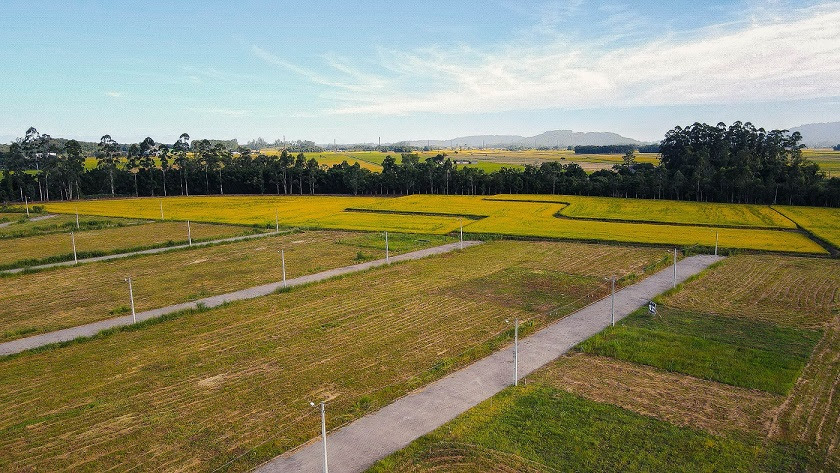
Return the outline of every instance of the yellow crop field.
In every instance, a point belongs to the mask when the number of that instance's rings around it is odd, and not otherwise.
[[[818,237],[830,243],[836,248],[840,248],[840,209],[834,208],[800,207],[792,206],[774,206],[774,208],[792,220],[801,227],[809,231]]]
[[[789,229],[797,228],[795,223],[770,207],[761,205],[735,204],[643,199],[596,197],[565,195],[523,195],[499,195],[492,198],[518,200],[533,200],[559,202],[564,202],[570,204],[561,210],[561,215],[573,218],[643,222],[672,223],[685,224]]]
[[[678,225],[569,219],[556,216],[566,205],[554,202],[514,202],[479,196],[412,195],[398,198],[313,196],[215,196],[125,199],[45,204],[48,210],[54,212],[71,212],[77,205],[84,214],[138,218],[156,218],[161,200],[167,218],[226,223],[273,225],[276,211],[281,225],[314,228],[441,234],[456,231],[462,223],[465,231],[471,233],[630,243],[690,246],[695,245],[714,246],[717,233],[720,247],[817,254],[827,254],[826,250],[805,235],[787,229],[773,230],[758,228],[729,228],[693,225]],[[735,222],[759,222],[760,218],[747,210],[731,211]],[[712,221],[694,222],[713,225],[728,221],[722,217]],[[695,215],[713,217],[713,212],[699,211]],[[660,210],[666,209],[667,202],[659,202]]]

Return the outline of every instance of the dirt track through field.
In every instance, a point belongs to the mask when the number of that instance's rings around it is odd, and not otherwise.
[[[512,347],[508,347],[400,399],[376,412],[361,418],[329,434],[327,441],[330,471],[336,473],[364,471],[376,461],[404,447],[417,438],[428,433],[512,384]],[[608,296],[552,324],[519,343],[519,375],[520,379],[565,353],[575,345],[606,328],[610,323],[610,297]],[[637,283],[618,291],[615,296],[615,320],[625,317],[657,295],[672,287],[674,270],[669,267]],[[298,449],[278,457],[257,468],[257,472],[320,472],[323,468],[323,445],[318,438]],[[677,265],[677,282],[683,281],[721,259],[714,256],[700,255],[684,259]]]
[[[131,325],[135,323],[131,315],[127,315],[79,326],[15,340],[0,344],[0,356],[9,355],[44,346],[92,336],[104,330],[112,328]],[[136,322],[141,322],[177,312],[203,307],[208,308],[216,307],[228,302],[250,299],[271,294],[283,288],[285,283],[279,281],[232,292],[137,313]],[[388,264],[385,258],[324,271],[286,280],[286,287],[293,287],[312,283],[335,277],[366,270]],[[390,262],[410,261],[459,249],[460,242],[447,244],[390,257]],[[463,241],[464,248],[480,244],[480,241]],[[248,235],[247,237],[264,236],[262,235]]]

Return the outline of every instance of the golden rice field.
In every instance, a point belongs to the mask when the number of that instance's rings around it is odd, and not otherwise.
[[[364,260],[385,258],[384,236],[376,233],[327,232],[304,232],[272,236],[220,245],[126,259],[120,259],[29,274],[20,274],[0,279],[0,342],[102,320],[123,314],[129,307],[127,288],[124,277],[132,276],[137,312],[180,303],[278,281],[282,279],[279,250],[284,249],[287,277],[291,278],[358,263]],[[388,245],[392,255],[446,243],[452,237],[391,234]],[[44,288],[50,288],[46,298]]]
[[[187,224],[183,222],[158,222],[138,225],[83,231],[75,233],[76,248],[79,257],[116,253],[153,247],[169,246],[188,242]],[[0,239],[0,266],[9,267],[29,266],[46,262],[73,260],[73,249],[71,236],[69,232],[44,234],[18,238]],[[223,238],[253,233],[256,229],[240,226],[211,224],[205,223],[191,223],[191,235],[194,242]]]
[[[830,243],[836,248],[840,248],[840,209],[836,208],[827,208],[784,206],[773,206],[773,208],[779,211],[800,226],[822,239]]]
[[[462,223],[466,233],[646,244],[713,247],[718,236],[720,247],[814,254],[828,254],[826,250],[805,235],[797,232],[754,228],[721,228],[713,225],[759,226],[767,219],[773,221],[772,211],[760,212],[748,206],[740,207],[734,204],[726,213],[712,211],[715,207],[700,206],[694,213],[693,225],[680,225],[571,219],[561,217],[566,204],[555,202],[513,202],[480,196],[413,195],[397,198],[314,196],[222,196],[151,198],[87,201],[68,203],[59,202],[45,204],[48,210],[54,212],[69,212],[77,206],[84,214],[136,218],[156,218],[162,201],[167,218],[210,222],[273,225],[276,211],[281,225],[299,227],[440,234],[456,231]],[[632,220],[643,215],[648,220],[668,221],[674,217],[666,201],[652,201],[645,213],[634,210],[632,202],[615,207],[621,211],[611,217],[621,220]],[[587,202],[596,202],[600,199],[604,208],[614,205],[611,201],[624,199],[590,198]],[[785,220],[778,216],[777,222],[782,228]],[[460,216],[472,216],[478,219],[464,218]],[[361,212],[346,209],[366,210]]]
[[[0,360],[0,464],[0,470],[89,471],[233,470],[242,472],[317,435],[320,420],[308,401],[326,398],[331,403],[327,426],[332,429],[485,355],[511,339],[507,318],[518,315],[527,333],[608,293],[605,275],[640,274],[666,252],[659,248],[629,248],[571,243],[496,241],[435,257],[389,266],[165,321],[61,347]]]

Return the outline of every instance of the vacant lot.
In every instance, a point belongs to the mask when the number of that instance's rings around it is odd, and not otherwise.
[[[556,217],[566,204],[554,202],[517,202],[473,196],[412,195],[397,198],[312,196],[251,196],[175,197],[163,199],[164,212],[167,218],[212,222],[273,226],[276,217],[283,226],[355,230],[393,231],[440,234],[456,231],[462,223],[466,232],[475,233],[577,240],[688,246],[699,245],[714,247],[717,233],[721,247],[817,254],[827,254],[826,250],[806,236],[792,231],[770,230],[759,228],[719,228],[707,226],[724,222],[728,225],[757,225],[770,215],[752,213],[749,206],[729,212],[729,216],[710,220],[715,213],[711,210],[696,211],[694,215],[703,226],[576,220]],[[161,199],[145,198],[78,202],[78,206],[85,214],[134,218],[158,218]],[[76,203],[47,203],[48,210],[56,212],[72,212]],[[651,210],[646,220],[669,219],[667,212],[658,216]],[[665,212],[667,202],[658,204],[659,212]],[[358,208],[365,211],[346,211]],[[604,199],[621,201],[625,199]]]
[[[364,260],[385,257],[383,234],[336,232],[307,232],[274,236],[253,240],[64,268],[56,270],[0,278],[0,341],[98,321],[128,312],[129,302],[125,277],[132,276],[137,311],[152,309],[282,280],[280,249],[285,250],[287,278],[291,278],[324,270],[354,264]],[[394,234],[389,237],[392,254],[404,252],[445,243],[452,238]]]
[[[64,233],[85,231],[147,223],[149,221],[115,218],[84,216],[79,216],[78,229],[75,215],[54,215],[44,214],[38,216],[49,216],[49,218],[38,220],[26,219],[24,214],[23,220],[18,213],[18,217],[9,224],[0,228],[0,239],[15,238],[53,233]]]
[[[786,471],[801,470],[808,463],[807,450],[793,448],[747,436],[716,436],[700,430],[677,426],[610,405],[591,401],[545,385],[535,383],[517,388],[509,388],[428,435],[420,438],[401,451],[379,462],[369,471],[376,472],[492,471],[498,472],[529,471]]]
[[[786,257],[770,255],[741,255],[728,258],[702,276],[685,284],[681,290],[664,298],[663,302],[672,307],[698,312],[705,312],[805,328],[820,328],[832,323],[840,306],[840,265],[834,260]]]
[[[167,469],[211,470],[233,460],[232,469],[243,470],[316,436],[320,419],[307,402],[329,398],[330,428],[361,415],[508,342],[513,333],[505,319],[516,316],[532,329],[578,308],[608,291],[604,276],[633,272],[637,274],[662,257],[662,250],[622,248],[597,245],[499,241],[423,260],[387,267],[175,319],[52,350],[0,359],[0,469],[88,470]],[[505,296],[485,299],[483,295],[488,280],[505,291]],[[551,301],[543,288],[551,285]]]
[[[169,246],[187,243],[188,238],[186,222],[162,222],[86,231],[75,234],[76,245],[79,258],[125,252],[144,248]],[[71,234],[67,232],[0,240],[0,267],[5,268],[27,266],[49,262],[73,260]],[[193,242],[216,239],[253,233],[253,228],[238,226],[192,223],[191,230]]]

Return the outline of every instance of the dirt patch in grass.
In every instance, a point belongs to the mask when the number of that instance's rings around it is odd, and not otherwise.
[[[529,382],[534,381],[550,385],[596,401],[610,403],[641,414],[658,418],[677,425],[697,427],[718,434],[733,430],[749,431],[766,435],[769,430],[772,417],[784,398],[761,391],[745,389],[605,357],[579,353],[573,353],[559,359],[528,378]]]

